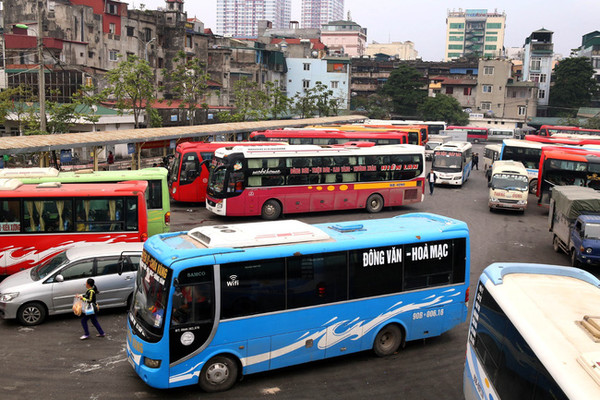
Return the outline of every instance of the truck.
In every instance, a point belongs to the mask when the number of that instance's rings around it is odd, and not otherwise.
[[[548,217],[549,225],[549,230],[553,235],[553,247],[556,252],[562,251],[571,256],[571,266],[576,267],[583,265],[600,265],[600,193],[591,188],[578,186],[554,186],[552,190]]]
[[[437,147],[443,144],[452,140],[452,137],[448,135],[429,135],[427,143],[425,145],[425,154],[426,160],[432,160],[433,154],[433,150]]]

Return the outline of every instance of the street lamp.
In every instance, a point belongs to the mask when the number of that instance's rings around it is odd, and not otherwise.
[[[154,37],[147,42],[144,41],[136,36],[132,36],[135,37],[140,43],[144,44],[145,48],[144,49],[144,58],[148,63],[148,47],[150,44],[151,43],[156,40],[156,37]]]

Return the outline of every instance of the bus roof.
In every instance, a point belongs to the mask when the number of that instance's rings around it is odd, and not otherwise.
[[[415,145],[405,144],[396,144],[394,145],[385,145],[369,147],[324,147],[316,145],[297,145],[285,147],[246,147],[222,148],[215,151],[215,157],[225,157],[233,153],[242,153],[246,157],[271,157],[275,156],[296,157],[301,157],[313,154],[337,156],[366,155],[391,154],[412,154],[410,153],[424,154],[424,147]]]
[[[282,141],[281,143],[268,141],[263,142],[259,141],[239,141],[237,142],[185,142],[181,143],[177,146],[177,150],[181,152],[186,151],[207,151],[214,152],[216,149],[224,147],[245,146],[256,146],[265,145],[270,146],[279,144],[284,146],[288,144]]]
[[[74,171],[59,171],[54,168],[7,168],[0,170],[0,178],[13,178],[20,179],[24,183],[48,182],[52,181],[66,183],[82,183],[96,181],[107,181],[144,180],[153,177],[166,177],[168,173],[167,168],[157,167],[136,170],[123,170],[95,171],[92,169],[86,169]]]
[[[504,139],[502,143],[506,146],[516,147],[529,148],[541,148],[547,144],[542,143],[534,141],[523,140],[519,139]]]
[[[158,235],[152,236],[150,245],[155,246],[158,239],[170,246],[181,250],[220,249],[226,248],[235,249],[258,249],[270,246],[331,242],[350,243],[366,235],[381,237],[380,245],[385,246],[390,239],[396,243],[399,235],[403,236],[407,242],[424,242],[445,232],[464,232],[464,237],[468,237],[468,227],[464,222],[447,217],[428,213],[413,213],[380,220],[347,221],[338,223],[327,223],[311,225],[295,220],[287,220],[199,227],[186,232]],[[193,254],[200,256],[214,253],[214,251],[209,251]],[[291,249],[291,254],[299,251]],[[383,225],[382,221],[390,221]],[[418,234],[415,233],[418,226]],[[194,256],[188,254],[184,256]]]
[[[464,126],[449,126],[445,129],[448,130],[479,130],[486,131],[490,128],[482,127]]]
[[[329,138],[333,135],[341,137],[376,137],[380,135],[391,135],[395,134],[402,135],[406,135],[406,133],[398,129],[394,130],[388,130],[384,129],[377,131],[344,131],[320,129],[316,129],[312,130],[308,129],[299,129],[293,130],[282,130],[260,131],[252,132],[249,137],[262,137],[260,136],[277,138],[282,137],[292,137],[296,138],[309,137],[322,137]]]
[[[77,195],[81,197],[102,196],[117,196],[121,195],[125,192],[145,191],[148,185],[146,181],[130,181],[111,183],[100,185],[89,183],[75,183],[63,184],[59,182],[48,182],[37,184],[23,184],[19,179],[0,179],[0,192],[2,197],[33,197],[37,196],[52,197],[60,197]]]
[[[524,166],[522,162],[515,161],[511,160],[497,160],[493,163],[492,170],[492,174],[501,173],[509,173],[516,174],[527,175],[527,170]]]
[[[600,365],[600,337],[595,337],[584,326],[589,324],[584,321],[586,316],[595,316],[596,322],[600,322],[597,316],[600,308],[600,281],[590,274],[582,270],[564,267],[536,264],[495,263],[485,268],[482,280],[494,298],[569,398],[600,398],[600,371],[596,365]]]
[[[436,148],[435,151],[463,151],[472,147],[471,143],[467,142],[451,141],[444,143]]]

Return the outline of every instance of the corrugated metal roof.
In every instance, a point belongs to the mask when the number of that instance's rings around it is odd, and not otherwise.
[[[357,115],[343,116],[285,120],[277,120],[242,122],[191,126],[123,130],[45,135],[2,137],[0,141],[0,154],[13,154],[66,149],[85,146],[102,146],[129,143],[142,143],[165,140],[248,132],[289,127],[302,127],[310,125],[339,124],[357,122],[364,120],[364,116]]]

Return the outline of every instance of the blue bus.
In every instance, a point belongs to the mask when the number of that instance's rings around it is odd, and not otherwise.
[[[206,392],[226,391],[243,375],[371,349],[380,357],[393,354],[408,341],[437,336],[466,321],[467,313],[470,261],[469,231],[465,222],[427,213],[415,213],[384,219],[310,225],[294,220],[206,226],[183,232],[155,235],[145,242],[132,303],[128,316],[127,355],[135,371],[149,385],[159,389],[199,384]]]
[[[600,399],[600,374],[597,369],[600,364],[600,336],[598,310],[600,306],[600,280],[587,272],[576,268],[539,264],[507,263],[494,263],[486,268],[481,275],[475,295],[467,344],[467,351],[463,379],[463,392],[466,400],[562,399]]]

